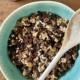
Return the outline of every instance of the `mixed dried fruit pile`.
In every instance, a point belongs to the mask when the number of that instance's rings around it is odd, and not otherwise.
[[[9,36],[8,46],[9,56],[11,60],[18,68],[26,78],[34,78],[32,79],[37,80],[49,64],[55,56],[59,50],[62,44],[62,43],[67,26],[67,25],[69,21],[55,14],[48,12],[42,12],[38,11],[37,13],[33,13],[28,17],[24,17],[18,20],[15,27],[14,28],[11,33],[10,38]],[[74,63],[78,55],[78,48],[76,45],[75,47],[71,49],[67,52],[66,53],[59,61],[55,67],[50,73],[45,80],[56,80],[66,71],[73,66]]]

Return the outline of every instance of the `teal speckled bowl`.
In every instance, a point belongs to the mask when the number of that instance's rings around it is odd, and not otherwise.
[[[72,9],[61,3],[52,1],[40,1],[36,2],[33,2],[25,5],[17,9],[9,15],[3,23],[0,29],[0,65],[2,73],[3,73],[7,80],[32,80],[30,79],[26,79],[25,76],[24,78],[20,72],[13,64],[10,60],[8,56],[8,52],[7,47],[8,44],[7,43],[9,36],[11,32],[11,31],[15,25],[17,20],[22,17],[25,16],[27,16],[34,12],[41,11],[46,11],[50,12],[55,13],[63,17],[63,18],[70,19],[71,17],[74,13],[74,11]],[[80,80],[80,55],[79,55],[73,67],[63,76],[58,80]],[[79,54],[80,54],[80,53],[78,50]]]

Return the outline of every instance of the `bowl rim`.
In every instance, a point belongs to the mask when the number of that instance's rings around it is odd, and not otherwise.
[[[44,4],[45,3],[49,4],[52,3],[59,5],[60,5],[67,8],[68,9],[72,12],[74,13],[75,11],[66,5],[60,2],[54,1],[34,1],[36,2],[31,2],[21,6],[13,11],[14,12],[9,13],[11,14],[9,15],[8,16],[4,21],[0,27],[0,33],[1,31],[2,30],[4,25],[8,19],[12,16],[14,15],[12,14],[16,14],[14,13],[21,9],[27,6],[35,4],[40,3]],[[6,75],[6,73],[4,73],[4,70],[1,65],[1,61],[0,63],[0,69],[2,73],[7,80],[9,80],[9,79]],[[0,60],[1,60],[1,59],[0,58]]]

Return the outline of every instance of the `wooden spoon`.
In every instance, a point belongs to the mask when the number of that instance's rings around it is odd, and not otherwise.
[[[46,69],[43,73],[38,80],[43,80],[47,77],[45,76],[48,76],[49,72],[54,68],[56,64],[59,60],[64,54],[66,51],[67,51],[71,48],[75,46],[80,43],[80,9],[78,9],[72,17],[71,20],[70,20],[68,25],[67,28],[64,38],[62,45],[59,51],[55,57],[54,58]]]

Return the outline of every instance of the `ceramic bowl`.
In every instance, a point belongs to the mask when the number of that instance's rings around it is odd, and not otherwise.
[[[7,45],[8,45],[7,43],[9,36],[11,32],[11,31],[15,25],[17,20],[22,17],[25,16],[27,16],[31,14],[32,13],[34,13],[38,11],[43,11],[55,13],[59,15],[64,18],[68,19],[69,20],[74,13],[74,11],[72,9],[65,5],[61,3],[53,1],[40,1],[36,2],[33,2],[25,5],[17,9],[10,14],[6,19],[1,26],[0,31],[0,67],[3,74],[7,80],[32,80],[30,79],[26,79],[25,76],[24,78],[20,72],[10,60],[8,54]],[[63,76],[58,80],[80,80],[80,64],[79,66],[80,60],[80,55],[79,55],[73,67]]]

